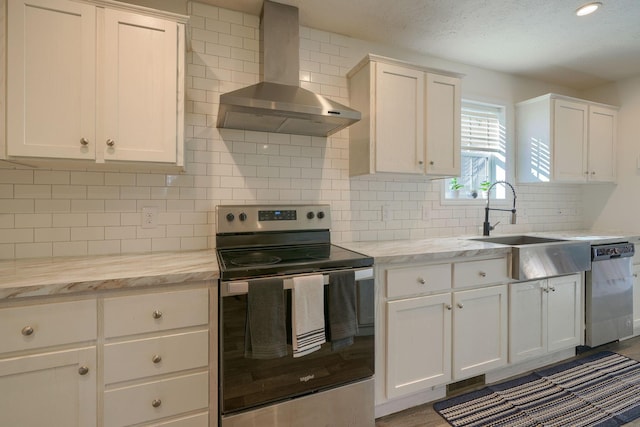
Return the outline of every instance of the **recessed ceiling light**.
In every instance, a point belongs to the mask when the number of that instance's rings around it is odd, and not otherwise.
[[[589,3],[582,6],[576,10],[576,15],[579,16],[585,16],[591,14],[597,10],[603,4],[600,2],[591,2],[593,3]]]

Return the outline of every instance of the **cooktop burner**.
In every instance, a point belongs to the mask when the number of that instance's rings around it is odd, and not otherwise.
[[[333,244],[320,244],[318,245],[302,245],[282,246],[263,248],[250,248],[218,249],[218,255],[222,279],[254,278],[275,275],[293,274],[320,271],[328,269],[366,267],[373,265],[373,259],[362,254],[354,252]]]
[[[238,256],[234,258],[230,258],[230,263],[237,266],[256,266],[276,264],[282,261],[282,259],[276,256],[272,256],[266,255],[260,252],[256,252],[254,253],[250,253]]]

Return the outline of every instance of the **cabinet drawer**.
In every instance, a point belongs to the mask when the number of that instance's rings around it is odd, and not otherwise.
[[[104,300],[104,332],[106,338],[150,332],[167,330],[175,328],[203,325],[208,324],[208,289],[196,289],[192,290],[109,298]]]
[[[207,408],[209,396],[208,389],[208,372],[202,372],[133,386],[109,390],[104,393],[104,423],[105,427],[137,424],[176,415],[190,411],[194,411]]]
[[[163,374],[189,369],[208,366],[208,330],[184,333],[154,338],[144,339],[104,345],[104,379],[106,384]]]
[[[208,412],[195,415],[187,416],[183,418],[175,419],[170,421],[154,423],[153,426],[156,427],[209,427],[209,416]],[[217,426],[217,423],[213,424]]]
[[[460,287],[487,284],[496,283],[508,280],[508,268],[507,257],[501,258],[454,263],[453,272],[454,287]]]
[[[71,302],[55,303],[0,309],[0,353],[4,352],[26,350],[90,340],[95,340],[97,335],[97,312],[95,299]]]
[[[446,290],[451,288],[451,264],[445,264],[427,265],[411,267],[392,269],[387,269],[387,298],[391,298],[402,297],[422,293]]]

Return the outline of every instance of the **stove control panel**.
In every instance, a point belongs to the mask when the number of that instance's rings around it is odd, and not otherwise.
[[[254,232],[262,231],[328,230],[331,226],[330,205],[217,205],[217,233]]]

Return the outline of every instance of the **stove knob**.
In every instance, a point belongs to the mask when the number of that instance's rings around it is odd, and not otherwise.
[[[247,218],[247,214],[243,212],[239,214],[239,217],[240,221],[245,221]]]
[[[308,219],[313,219],[315,217],[314,213],[310,211],[311,212],[306,213],[308,214],[306,215]]]
[[[232,221],[233,221],[235,217],[234,217],[233,213],[228,213],[226,216],[227,221],[231,222]]]
[[[325,217],[325,213],[323,211],[319,211],[317,214],[317,216],[319,219],[323,219]]]

